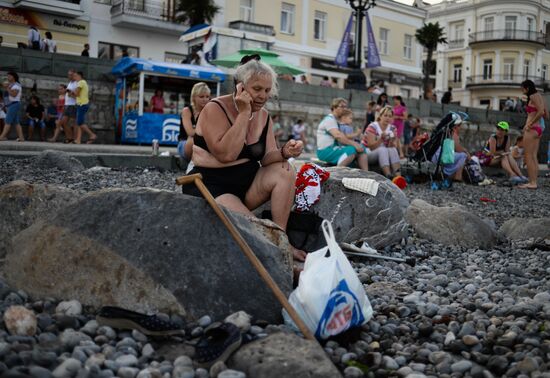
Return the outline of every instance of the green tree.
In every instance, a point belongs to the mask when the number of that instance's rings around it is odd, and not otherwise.
[[[424,23],[423,27],[418,29],[415,34],[416,39],[427,51],[427,55],[426,62],[423,67],[423,73],[424,75],[423,80],[424,98],[426,99],[429,92],[429,77],[434,67],[433,54],[439,43],[447,43],[444,30],[437,21],[436,23]]]
[[[217,6],[216,6],[213,0],[177,0],[176,13],[176,20],[183,23],[187,23],[191,26],[204,23],[211,23],[216,13],[221,9]]]

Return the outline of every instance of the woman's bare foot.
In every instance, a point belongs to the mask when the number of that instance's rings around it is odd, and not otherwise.
[[[528,183],[526,184],[518,185],[517,187],[521,189],[531,189],[533,190],[538,188],[539,187],[535,184]]]

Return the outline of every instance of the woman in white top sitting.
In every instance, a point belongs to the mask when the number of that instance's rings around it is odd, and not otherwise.
[[[399,153],[397,148],[398,144],[397,137],[397,129],[392,123],[394,115],[391,106],[386,106],[381,109],[376,121],[368,125],[363,136],[363,143],[368,149],[367,154],[369,165],[377,162],[380,166],[385,176],[389,178],[400,175],[400,162]]]

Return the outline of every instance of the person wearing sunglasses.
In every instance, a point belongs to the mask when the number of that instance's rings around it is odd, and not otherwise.
[[[277,93],[277,76],[271,67],[261,61],[258,55],[244,57],[235,73],[235,89],[234,93],[212,99],[202,110],[195,130],[192,160],[194,167],[188,174],[201,173],[205,185],[219,204],[233,211],[252,216],[252,211],[267,201],[271,201],[272,220],[283,229],[286,230],[289,215],[294,201],[296,172],[287,160],[298,157],[303,151],[303,142],[291,140],[278,149],[273,130],[273,123],[268,112],[264,107],[271,96]],[[182,187],[183,193],[196,196],[202,196],[197,188],[190,185]],[[294,258],[303,261],[305,257],[305,251],[294,250]]]

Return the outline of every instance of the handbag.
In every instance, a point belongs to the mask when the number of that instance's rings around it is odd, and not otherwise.
[[[359,326],[365,323],[372,317],[373,311],[364,288],[349,261],[342,251],[335,239],[331,224],[326,219],[320,224],[328,246],[307,255],[303,271],[300,275],[298,287],[290,294],[289,301],[306,325],[318,339],[326,339],[341,333],[353,327]],[[287,325],[297,329],[294,323],[285,310],[283,310],[283,316]]]
[[[455,146],[454,140],[450,138],[446,138],[443,142],[441,160],[442,165],[454,164]]]

